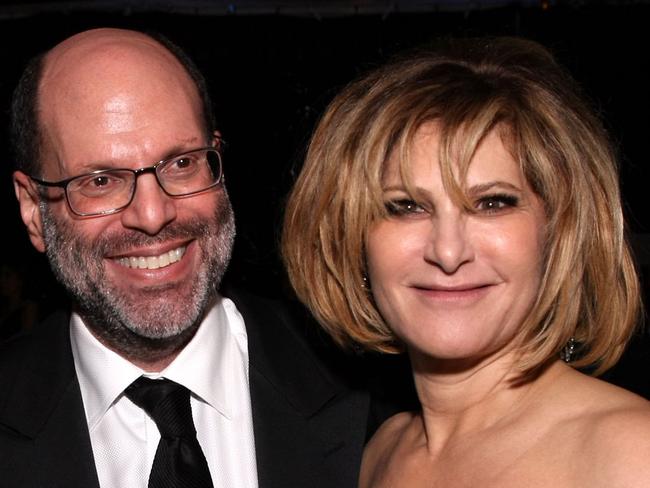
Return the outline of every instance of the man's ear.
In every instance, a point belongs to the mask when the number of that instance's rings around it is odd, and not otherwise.
[[[221,132],[217,130],[215,130],[212,135],[212,145],[218,150],[222,149],[223,140],[222,137]]]
[[[19,203],[21,216],[27,230],[30,239],[34,247],[40,252],[45,252],[45,247],[43,233],[42,218],[39,203],[39,195],[34,183],[26,174],[20,171],[13,172],[13,180],[16,197]]]

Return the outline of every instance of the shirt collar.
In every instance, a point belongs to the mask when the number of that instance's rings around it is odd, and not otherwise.
[[[248,383],[248,354],[247,337],[243,319],[234,304],[229,299],[219,296],[215,305],[210,309],[193,338],[168,367],[159,373],[145,375],[152,378],[165,377],[186,387],[196,396],[214,408],[227,418],[232,418],[233,407],[227,387],[232,383],[233,368],[242,369]],[[90,332],[79,315],[73,312],[70,321],[70,333],[73,356],[89,429],[93,429],[113,404],[119,399],[125,388],[145,372],[118,354],[104,346]]]

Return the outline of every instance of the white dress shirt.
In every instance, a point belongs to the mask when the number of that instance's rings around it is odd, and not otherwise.
[[[191,407],[199,443],[205,455],[214,487],[258,488],[249,383],[247,336],[243,319],[233,303],[227,298],[219,297],[217,304],[211,309],[194,337],[167,368],[157,374],[145,374],[151,378],[165,377],[182,385],[191,391]],[[160,438],[156,425],[146,413],[123,395],[124,389],[145,372],[103,345],[88,331],[79,315],[72,314],[70,334],[76,372],[78,377],[99,481],[102,488],[146,488],[154,457]]]

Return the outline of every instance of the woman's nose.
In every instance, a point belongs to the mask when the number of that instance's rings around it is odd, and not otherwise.
[[[430,232],[424,250],[424,257],[426,261],[437,266],[447,274],[454,274],[463,264],[472,260],[474,256],[472,243],[468,237],[467,222],[460,211],[454,211],[432,216]]]

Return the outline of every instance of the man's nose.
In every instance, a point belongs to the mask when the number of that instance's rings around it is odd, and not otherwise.
[[[473,260],[474,256],[473,246],[468,237],[467,222],[460,212],[449,212],[433,216],[430,232],[424,250],[424,260],[438,267],[447,274],[453,274],[464,264]]]
[[[176,218],[176,201],[165,193],[158,183],[155,174],[142,174],[137,178],[134,196],[132,202],[121,214],[121,220],[124,227],[141,231],[149,235],[155,235]]]

